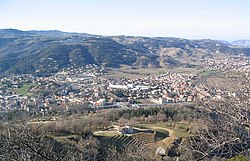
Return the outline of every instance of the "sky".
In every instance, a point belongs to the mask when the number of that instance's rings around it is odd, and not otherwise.
[[[167,37],[176,37],[194,39],[202,39],[204,38],[226,40],[250,39],[250,0],[0,0],[0,29],[13,28],[23,30],[59,30],[69,32],[76,32],[105,35],[120,35],[143,36],[156,37],[154,36]]]

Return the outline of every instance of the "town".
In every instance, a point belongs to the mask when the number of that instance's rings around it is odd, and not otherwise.
[[[227,58],[213,59],[212,58],[208,59],[205,60],[204,63],[205,70],[214,70],[223,71],[230,70],[245,71],[249,71],[250,65],[250,60],[246,57],[238,57],[234,58],[230,57],[231,58]]]
[[[221,99],[224,97],[235,97],[236,93],[228,91],[222,91],[218,89],[209,89],[203,84],[199,84],[201,77],[197,74],[192,74],[168,72],[157,76],[150,76],[142,78],[132,79],[125,78],[123,77],[119,79],[109,78],[103,78],[107,73],[104,67],[99,67],[94,64],[89,64],[81,68],[66,68],[55,74],[49,77],[37,77],[27,74],[6,76],[0,79],[0,112],[7,112],[13,110],[20,110],[38,113],[45,113],[49,111],[64,111],[73,110],[75,106],[80,110],[91,110],[105,108],[134,108],[142,106],[147,106],[152,107],[172,103],[177,103],[192,102],[196,99],[204,100],[208,98],[215,99]],[[204,62],[204,72],[215,71],[224,71],[230,69],[241,71],[249,71],[249,60],[233,59],[228,58],[221,60],[215,60],[209,59]]]

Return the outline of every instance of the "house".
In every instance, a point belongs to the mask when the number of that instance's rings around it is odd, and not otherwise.
[[[134,130],[132,126],[123,126],[125,127],[121,127],[119,131],[123,134],[133,134],[134,132]]]

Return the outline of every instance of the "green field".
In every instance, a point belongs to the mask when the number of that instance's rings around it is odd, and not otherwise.
[[[29,89],[34,86],[34,84],[24,83],[21,88],[16,89],[15,93],[16,92],[19,96],[32,96],[33,94],[29,92]]]
[[[198,75],[202,77],[205,77],[219,72],[217,71],[204,71],[198,74]]]
[[[96,131],[98,132],[94,132],[93,135],[96,136],[112,137],[118,135],[123,135],[118,132],[114,131]]]

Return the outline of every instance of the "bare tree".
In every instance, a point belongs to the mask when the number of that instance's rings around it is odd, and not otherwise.
[[[199,125],[196,129],[196,133],[191,137],[187,139],[188,144],[186,148],[193,153],[193,160],[203,160],[206,158],[211,158],[215,157],[224,158],[230,158],[236,155],[243,154],[248,154],[248,150],[250,147],[250,107],[249,95],[250,89],[250,84],[248,78],[243,77],[240,81],[234,82],[233,83],[241,84],[241,88],[234,90],[237,94],[236,97],[225,98],[221,101],[207,101],[199,102],[199,110],[203,117],[198,120]]]
[[[110,148],[106,149],[107,157],[106,155],[105,160],[110,161],[146,161],[144,160],[151,161],[160,160],[160,157],[157,158],[153,151],[149,147],[143,146],[138,146],[140,147],[134,146],[128,146],[123,149],[120,150],[115,147],[116,146],[111,146]]]
[[[42,131],[37,127],[33,127],[28,125],[16,124],[12,124],[6,123],[1,126],[0,143],[1,143],[0,150],[0,156],[2,160],[33,161],[33,160],[40,161],[49,160],[47,161],[80,160],[96,160],[97,152],[97,146],[95,140],[90,140],[86,141],[82,140],[75,144],[65,144],[58,142],[49,136],[49,135],[46,131]]]

